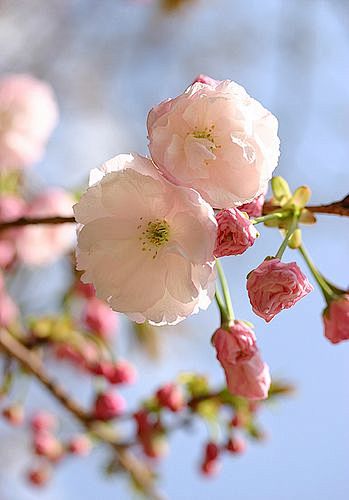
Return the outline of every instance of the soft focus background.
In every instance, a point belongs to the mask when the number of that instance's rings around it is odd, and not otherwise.
[[[349,192],[349,1],[342,0],[186,0],[181,8],[170,13],[160,8],[158,1],[104,0],[1,0],[0,5],[0,72],[29,72],[50,82],[57,94],[61,112],[60,123],[51,140],[44,160],[31,171],[32,183],[52,184],[75,190],[85,185],[89,169],[118,153],[132,151],[147,153],[145,119],[151,106],[167,97],[177,95],[201,72],[218,79],[235,79],[279,118],[282,153],[277,173],[286,177],[293,188],[305,183],[312,187],[314,203],[335,201]],[[294,396],[263,412],[260,420],[268,431],[268,440],[250,446],[245,455],[236,459],[225,457],[223,469],[218,478],[206,480],[197,472],[202,446],[206,439],[206,429],[197,425],[194,432],[179,431],[171,439],[171,454],[160,466],[161,484],[171,500],[212,499],[264,500],[327,499],[346,500],[349,496],[348,468],[349,456],[349,347],[346,343],[334,346],[324,339],[320,313],[324,304],[317,289],[290,311],[281,313],[269,326],[252,315],[244,290],[246,273],[279,246],[278,232],[262,228],[263,236],[245,255],[225,262],[238,316],[254,322],[262,351],[274,374],[296,383],[297,391]],[[104,450],[95,451],[88,459],[76,459],[58,469],[49,488],[39,492],[28,489],[21,475],[28,461],[25,434],[2,427],[0,453],[0,500],[63,500],[128,499],[134,496],[122,478],[106,479],[101,472],[105,459]],[[128,344],[126,326],[122,324],[117,338],[141,373],[141,383],[125,391],[131,406],[161,383],[170,380],[180,371],[192,369],[208,374],[219,383],[224,379],[209,342],[218,320],[214,304],[209,311],[182,324],[179,328],[161,332],[162,357],[155,363]],[[305,230],[305,242],[321,270],[344,288],[348,285],[349,221],[329,216],[320,216],[318,225]],[[56,294],[64,287],[66,266],[59,263],[35,272],[23,271],[21,286],[11,289],[27,312],[54,311]],[[34,403],[57,409],[39,389],[30,387],[30,398]],[[72,372],[64,377],[84,395],[83,379]],[[288,251],[287,258],[299,260],[295,253]]]

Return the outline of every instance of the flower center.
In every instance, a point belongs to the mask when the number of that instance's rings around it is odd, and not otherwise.
[[[149,221],[145,227],[143,225],[143,230],[139,239],[141,243],[142,251],[153,252],[152,258],[155,259],[158,253],[158,249],[165,245],[169,241],[169,237],[170,229],[168,222],[164,219],[156,219],[152,221]],[[139,230],[142,226],[142,223],[138,226]],[[143,218],[139,219],[142,220]]]
[[[214,132],[215,125],[211,125],[211,127],[205,127],[204,129],[198,130],[196,127],[192,133],[192,137],[199,139],[206,139],[212,143],[211,149],[215,147],[216,147],[215,142],[213,135],[213,130]]]

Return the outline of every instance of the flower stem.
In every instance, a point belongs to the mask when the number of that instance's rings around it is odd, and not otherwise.
[[[221,325],[227,325],[229,324],[229,320],[225,305],[218,289],[216,287],[215,298],[216,302],[220,312]]]
[[[222,290],[225,303],[225,309],[224,307],[226,318],[228,322],[228,323],[234,320],[235,317],[234,314],[231,298],[228,283],[225,276],[222,266],[219,260],[217,258],[216,260],[216,264],[218,275]]]
[[[295,212],[292,219],[290,226],[289,226],[283,241],[276,254],[275,253],[275,258],[281,259],[285,250],[286,250],[289,241],[292,235],[296,229],[297,228],[299,215]]]
[[[299,250],[303,257],[306,263],[314,278],[318,284],[328,305],[332,300],[338,296],[331,288],[324,278],[315,266],[308,253],[303,245],[299,246]]]
[[[287,217],[288,215],[289,214],[279,212],[273,213],[272,213],[258,217],[250,221],[255,225],[257,224],[266,222],[272,220],[282,219]]]

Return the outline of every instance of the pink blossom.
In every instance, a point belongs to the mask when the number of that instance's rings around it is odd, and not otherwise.
[[[176,384],[172,383],[168,383],[162,387],[156,392],[156,396],[158,401],[160,405],[169,409],[173,412],[177,412],[183,409],[185,405],[182,391],[179,388]]]
[[[147,122],[149,141],[149,147],[153,161],[168,179],[178,184],[193,188],[199,192],[205,200],[215,208],[228,208],[248,202],[266,190],[268,183],[277,164],[279,155],[279,140],[277,134],[277,119],[259,103],[248,95],[242,86],[228,80],[215,83],[210,79],[208,84],[207,77],[203,77],[204,83],[197,82],[190,86],[182,95],[159,104],[150,111]]]
[[[290,308],[297,302],[313,290],[312,286],[309,282],[307,278],[295,262],[285,263],[276,258],[272,258],[264,261],[248,275],[247,284],[247,288],[250,301],[254,313],[261,317],[268,322],[272,320],[281,310]]]
[[[83,316],[83,319],[88,328],[95,333],[106,339],[110,338],[111,334],[116,331],[117,321],[117,316],[115,312],[111,309],[109,305],[95,297],[91,297],[91,298],[87,300]]]
[[[262,360],[256,345],[256,339],[252,330],[243,321],[234,321],[234,324],[227,330],[220,327],[213,336],[212,341],[217,353],[217,358],[224,370],[229,391],[233,394],[250,399],[264,399],[268,396],[268,392],[270,385],[270,379],[269,368]]]
[[[265,194],[261,194],[255,198],[250,202],[239,206],[239,209],[244,212],[246,212],[249,217],[254,218],[260,217],[262,215],[263,207],[265,199]]]
[[[14,260],[16,256],[16,239],[22,230],[18,228],[11,228],[0,233],[0,268],[4,268],[10,265]],[[9,222],[21,217],[25,214],[26,206],[24,200],[16,196],[10,195],[2,195],[0,199],[0,222]]]
[[[212,208],[193,190],[171,184],[159,172],[149,159],[134,155],[119,155],[91,173],[91,186],[74,208],[76,220],[81,224],[78,235],[77,261],[79,270],[84,270],[81,280],[94,284],[98,298],[109,303],[113,310],[127,314],[129,318],[139,323],[147,320],[154,324],[175,324],[202,309],[206,309],[213,297],[215,277],[213,250],[215,242],[217,225]]]
[[[68,449],[70,453],[75,455],[82,456],[87,456],[90,452],[92,444],[91,445],[91,440],[85,435],[77,435],[71,439],[68,445]]]
[[[341,342],[345,340],[349,340],[349,294],[347,293],[336,299],[332,300],[330,304],[323,314],[325,330],[325,335],[328,340],[334,344]]]
[[[94,417],[98,420],[102,420],[106,421],[114,418],[123,414],[126,408],[126,403],[123,397],[117,393],[108,391],[110,392],[101,393],[97,397],[94,406]]]
[[[56,417],[52,414],[43,410],[38,412],[32,417],[31,422],[31,426],[34,432],[49,431],[53,431],[57,426],[57,421]]]
[[[74,224],[38,224],[24,227],[17,239],[17,251],[19,259],[26,264],[34,266],[48,264],[54,261],[73,247],[74,243]],[[25,216],[32,217],[72,216],[74,200],[70,194],[62,189],[54,188],[56,189],[50,189],[36,197],[29,205]]]
[[[57,121],[58,115],[57,105],[51,87],[47,84],[28,75],[22,74],[4,76],[0,81],[0,170],[6,168],[20,168],[28,166],[40,160],[43,154],[46,143]]]
[[[258,235],[258,233],[248,217],[243,214],[239,209],[233,208],[222,210],[215,216],[218,224],[216,244],[214,253],[217,258],[220,257],[232,255],[238,255],[244,253],[249,247],[253,245]]]

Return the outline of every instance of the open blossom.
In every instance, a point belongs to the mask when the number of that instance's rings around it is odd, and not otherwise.
[[[48,264],[54,261],[74,246],[74,228],[73,224],[37,224],[23,227],[17,239],[17,253],[20,260],[26,264],[34,266]],[[62,189],[56,188],[52,188],[37,197],[30,203],[26,212],[26,217],[73,216],[73,211],[72,207],[74,203],[73,197],[67,192]]]
[[[0,233],[0,268],[4,268],[10,265],[14,260],[16,256],[16,239],[22,230],[18,228],[11,228]],[[26,204],[23,199],[17,196],[3,194],[0,198],[0,222],[9,222],[23,216],[26,210]]]
[[[232,255],[238,255],[244,253],[249,247],[253,245],[258,235],[257,231],[247,216],[242,213],[239,209],[233,208],[222,210],[215,216],[218,224],[216,245],[214,253],[217,258],[220,257]]]
[[[276,118],[258,102],[249,96],[243,87],[229,80],[217,82],[201,75],[198,82],[194,83],[180,96],[163,102],[150,111],[147,122],[149,141],[149,147],[153,161],[170,181],[196,189],[214,208],[227,208],[247,202],[264,192],[278,162],[279,152],[278,126]]]
[[[57,121],[58,115],[57,105],[51,87],[43,82],[25,74],[13,74],[3,77],[0,81],[0,170],[6,168],[20,168],[28,166],[40,160],[43,154],[46,143]]]
[[[263,261],[257,268],[250,272],[247,281],[247,289],[253,312],[268,322],[272,320],[274,316],[284,309],[288,309],[314,289],[297,264],[296,262],[284,263],[276,258]]]
[[[232,394],[255,400],[265,399],[268,395],[271,380],[268,366],[262,360],[256,344],[256,338],[251,328],[241,321],[234,321],[233,325],[228,329],[219,328],[213,336],[212,341],[217,353],[217,358],[224,370],[228,389]]]
[[[212,208],[193,190],[174,185],[163,178],[150,160],[141,156],[119,155],[92,172],[90,180],[93,184],[74,208],[77,222],[81,224],[78,236],[78,248],[77,257],[78,269],[86,271],[82,277],[82,282],[91,282],[95,286],[97,297],[108,302],[115,311],[123,312],[137,322],[149,321],[156,324],[174,324],[201,309],[207,308],[213,296],[215,276],[213,261],[213,253],[217,227]]]
[[[323,314],[323,317],[325,329],[325,335],[328,340],[334,344],[338,343],[345,340],[349,340],[349,294],[347,293],[336,299],[332,300],[330,304]]]

